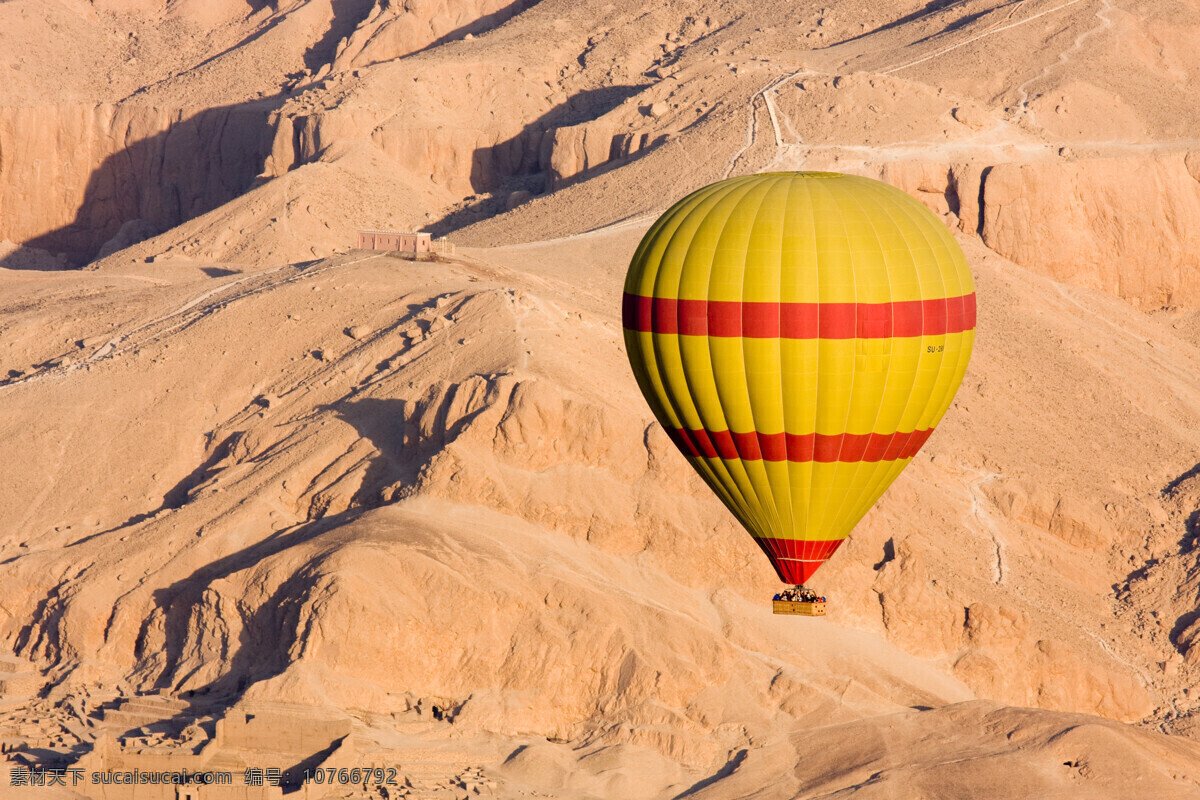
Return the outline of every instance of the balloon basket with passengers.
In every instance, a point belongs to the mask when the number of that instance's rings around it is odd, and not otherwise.
[[[826,612],[826,598],[805,586],[796,586],[778,593],[773,597],[773,613],[812,616],[824,616]]]
[[[966,370],[973,343],[976,313],[974,283],[964,255],[944,223],[916,199],[880,181],[835,173],[795,172],[741,176],[709,185],[680,200],[653,224],[636,250],[625,281],[622,314],[626,348],[635,377],[653,413],[686,459],[754,538],[787,588],[773,598],[774,613],[823,616],[826,599],[805,585],[922,447],[949,407]]]

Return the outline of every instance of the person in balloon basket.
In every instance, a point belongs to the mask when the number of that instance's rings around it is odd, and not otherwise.
[[[796,586],[794,587],[785,589],[781,592],[775,594],[773,600],[779,601],[780,600],[791,602],[807,602],[812,603],[819,602],[823,603],[827,601],[824,596],[820,596],[813,590],[803,586]]]

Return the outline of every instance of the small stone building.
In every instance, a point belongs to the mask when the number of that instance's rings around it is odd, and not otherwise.
[[[421,232],[407,232],[364,230],[359,230],[357,234],[357,248],[367,250],[390,251],[412,253],[429,253],[431,249],[431,237],[429,233]]]

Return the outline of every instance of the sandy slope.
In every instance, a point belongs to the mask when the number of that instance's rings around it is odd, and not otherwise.
[[[957,406],[921,461],[908,471],[821,575],[838,602],[828,620],[772,618],[763,602],[773,583],[759,554],[671,448],[639,403],[619,345],[615,302],[624,256],[638,240],[639,226],[508,250],[469,250],[457,262],[420,264],[361,253],[295,266],[238,271],[174,260],[74,274],[11,273],[7,362],[29,371],[0,388],[8,408],[5,506],[19,533],[5,542],[7,635],[22,654],[76,668],[63,683],[98,699],[123,686],[218,693],[245,686],[246,697],[403,713],[418,696],[455,708],[454,735],[539,733],[571,741],[650,748],[702,781],[741,749],[747,764],[703,791],[729,797],[793,762],[782,734],[977,697],[1131,720],[1186,717],[1190,665],[1178,666],[1166,630],[1147,619],[1149,585],[1179,582],[1194,560],[1176,546],[1158,492],[1189,466],[1172,452],[1194,435],[1196,349],[1116,300],[1055,286],[978,249],[972,250],[982,299],[979,349]],[[1153,749],[1137,772],[1179,787],[1193,785],[1163,751]],[[1109,402],[1070,419],[1027,411],[1104,393]],[[821,771],[797,777],[802,795],[862,780]],[[1036,762],[983,741],[1000,764]],[[1135,573],[1123,604],[1097,603]],[[1106,761],[1089,734],[1079,760]],[[55,347],[40,334],[50,326],[63,338]],[[1095,786],[1123,778],[1100,770]]]

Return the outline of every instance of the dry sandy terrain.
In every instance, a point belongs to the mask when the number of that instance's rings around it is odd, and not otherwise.
[[[126,786],[26,789],[6,784],[17,767],[230,769],[240,785],[204,797],[279,797],[277,789],[241,787],[244,767],[395,767],[392,788],[306,785],[294,797],[833,798],[1200,798],[1200,109],[1188,87],[1200,80],[1200,2],[1041,0],[834,4],[700,0],[604,5],[565,0],[280,0],[12,0],[0,4],[0,570],[0,797],[135,797]],[[655,216],[684,193],[731,174],[803,167],[881,177],[920,198],[953,229],[976,274],[980,312],[975,354],[954,405],[926,447],[813,582],[833,602],[825,619],[773,616],[767,599],[779,587],[765,558],[669,442],[640,397],[623,351],[618,300],[628,258]],[[433,230],[457,249],[428,263],[351,249],[356,227]]]

